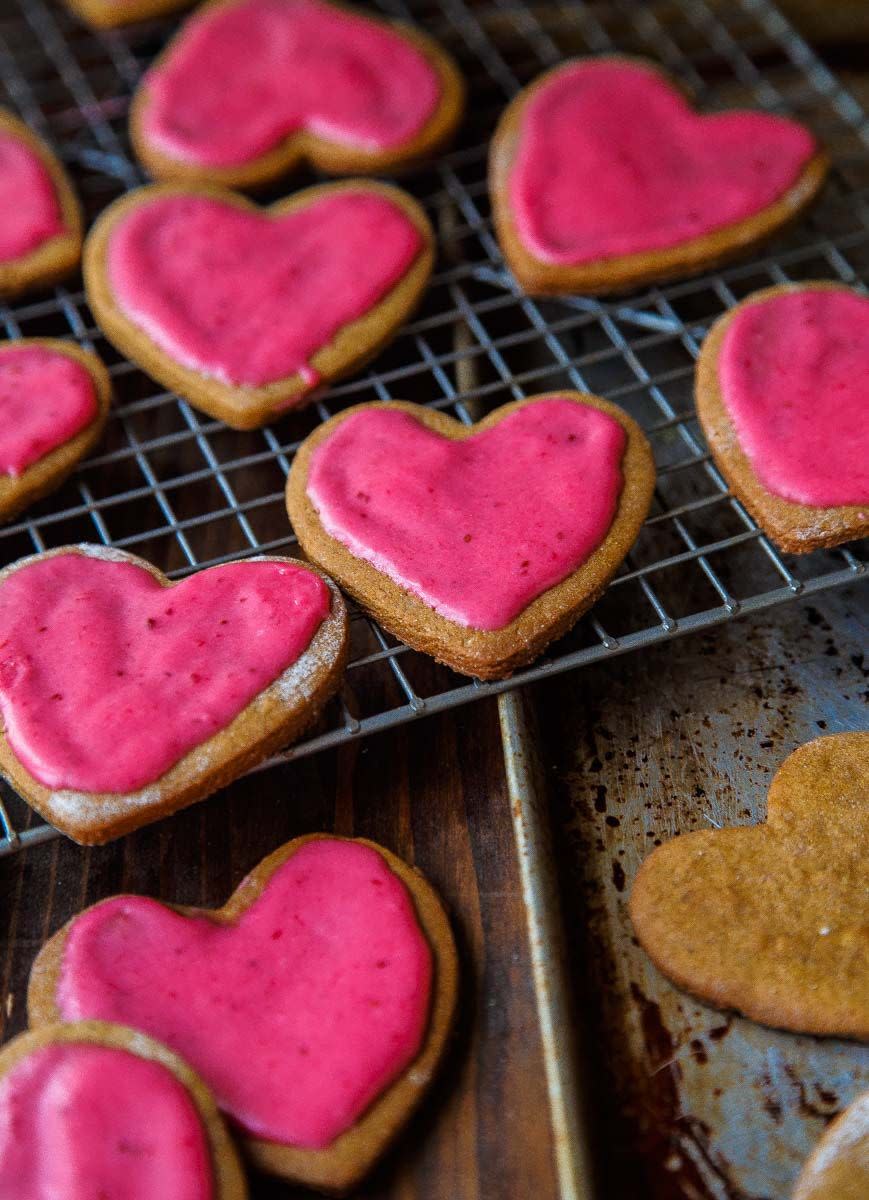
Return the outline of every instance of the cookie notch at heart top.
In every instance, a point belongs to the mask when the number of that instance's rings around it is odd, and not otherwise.
[[[354,1186],[371,1168],[400,1131],[423,1098],[446,1050],[456,1010],[458,987],[458,957],[449,921],[437,894],[421,873],[387,850],[371,841],[315,834],[292,840],[261,862],[239,886],[222,909],[210,910],[171,905],[161,906],[183,915],[206,918],[222,925],[232,925],[259,900],[275,873],[302,847],[325,840],[367,847],[380,856],[388,872],[395,876],[408,894],[418,928],[430,950],[432,966],[427,1025],[418,1051],[412,1060],[373,1100],[355,1122],[323,1149],[308,1149],[245,1136],[246,1153],[260,1169],[290,1181],[341,1194]],[[73,918],[46,943],[33,965],[28,990],[28,1014],[31,1027],[39,1029],[60,1019],[59,992],[66,940],[77,918]]]
[[[78,267],[82,250],[83,227],[81,209],[71,183],[62,165],[50,148],[27,125],[8,110],[0,107],[0,136],[10,137],[19,143],[37,159],[46,173],[54,191],[63,228],[61,232],[42,242],[21,256],[0,262],[0,297],[14,298],[31,288],[47,287],[65,278]]]
[[[858,295],[845,285],[824,281],[810,281],[805,283],[778,285],[752,294],[716,321],[703,342],[696,367],[695,398],[699,420],[716,464],[734,493],[768,535],[784,550],[791,553],[807,553],[817,548],[828,547],[869,535],[869,494],[863,503],[820,507],[799,503],[772,492],[763,484],[742,445],[723,394],[720,372],[720,359],[727,336],[739,314],[751,307],[780,296],[830,292],[850,296]],[[869,346],[869,301],[867,305],[867,350]],[[818,409],[818,425],[822,425],[822,415]]]
[[[94,1047],[111,1052],[121,1052],[144,1064],[152,1064],[166,1073],[165,1078],[171,1085],[180,1085],[193,1108],[201,1126],[211,1167],[208,1189],[211,1200],[247,1200],[248,1192],[246,1180],[235,1147],[209,1090],[187,1064],[160,1043],[134,1030],[101,1021],[84,1021],[75,1023],[51,1024],[21,1034],[0,1049],[0,1082],[34,1056],[56,1047]],[[63,1150],[55,1147],[51,1157],[53,1165],[63,1157]],[[128,1162],[128,1169],[135,1169],[135,1155]],[[79,1179],[75,1182],[86,1184],[93,1181]],[[72,1119],[81,1114],[72,1111]]]
[[[148,81],[169,69],[174,57],[183,52],[192,29],[202,30],[207,23],[245,5],[250,0],[211,0],[198,9],[154,63],[134,95],[130,113],[130,136],[137,156],[154,178],[189,183],[212,183],[242,190],[256,190],[306,163],[330,175],[389,174],[429,158],[453,137],[464,111],[465,85],[455,62],[434,39],[411,26],[382,19],[352,7],[333,3],[318,4],[324,15],[343,16],[344,21],[359,22],[385,36],[393,35],[417,54],[434,75],[440,94],[433,110],[411,136],[393,146],[377,147],[356,146],[322,133],[318,135],[303,129],[274,137],[267,149],[235,164],[215,166],[186,160],[157,145],[148,135],[148,119],[154,104]]]
[[[35,777],[13,749],[5,729],[0,729],[0,770],[20,795],[53,826],[81,844],[101,844],[159,819],[208,796],[301,735],[315,721],[342,681],[348,643],[346,607],[336,586],[326,578],[329,610],[300,655],[221,727],[198,742],[189,740],[187,749],[155,779],[129,789],[91,790],[48,786]],[[0,572],[0,586],[26,567],[60,557],[76,555],[100,561],[129,564],[150,575],[167,593],[182,585],[171,583],[156,567],[132,554],[99,546],[66,546],[21,560]],[[261,562],[274,563],[309,572],[313,569],[293,559],[264,556],[257,559],[239,560],[239,564]],[[211,567],[198,574],[220,571],[222,567]]]
[[[651,449],[639,426],[622,410],[602,398],[560,391],[506,404],[470,428],[434,409],[400,401],[356,406],[335,416],[308,436],[294,459],[287,486],[287,503],[291,523],[308,557],[326,570],[391,633],[456,670],[485,679],[504,678],[539,655],[549,643],[563,635],[601,595],[635,541],[651,503],[655,474]],[[621,483],[614,513],[605,536],[577,568],[540,593],[502,627],[483,629],[459,623],[441,614],[327,532],[307,491],[313,455],[348,418],[363,411],[406,413],[424,428],[452,441],[460,441],[498,425],[503,419],[541,402],[565,400],[612,417],[625,433],[620,463]]]
[[[0,474],[0,521],[7,521],[60,486],[101,437],[108,419],[112,395],[111,381],[107,370],[96,354],[65,340],[45,338],[26,338],[0,345],[0,366],[4,355],[23,348],[38,348],[69,359],[83,367],[91,378],[96,404],[96,412],[88,423],[70,438],[51,447],[17,474]]]
[[[218,188],[157,184],[143,187],[116,201],[99,216],[86,241],[83,266],[88,301],[103,332],[115,346],[161,384],[183,396],[202,411],[239,430],[255,429],[306,403],[314,390],[362,367],[392,339],[421,299],[429,280],[434,259],[434,235],[423,210],[411,196],[390,185],[366,181],[351,181],[314,186],[262,209],[244,197]],[[260,384],[230,383],[187,365],[157,343],[140,324],[123,312],[109,280],[108,257],[112,233],[128,215],[166,198],[197,198],[243,212],[259,214],[266,220],[313,208],[319,201],[354,194],[385,199],[419,239],[419,248],[406,270],[363,315],[336,329],[330,341],[316,349],[308,360],[290,374]]]
[[[519,153],[525,109],[529,102],[577,68],[597,65],[632,68],[666,85],[673,95],[681,95],[678,85],[655,63],[639,58],[615,55],[569,61],[543,74],[516,96],[501,116],[491,144],[489,162],[489,186],[496,229],[501,249],[517,280],[528,293],[541,295],[616,294],[649,284],[696,274],[744,255],[794,220],[813,201],[824,181],[830,164],[823,150],[816,146],[814,154],[804,163],[792,185],[771,204],[739,220],[667,246],[573,263],[548,261],[534,253],[520,235],[511,200],[511,179]],[[637,127],[637,113],[631,113],[632,129]],[[762,114],[741,110],[761,120]],[[706,114],[696,114],[700,121]]]
[[[825,736],[799,747],[782,763],[769,788],[766,824],[691,832],[661,845],[642,864],[630,897],[629,912],[639,941],[656,966],[677,985],[719,1008],[732,1009],[760,1023],[798,1032],[869,1040],[869,982],[866,971],[865,864],[869,855],[869,732]]]

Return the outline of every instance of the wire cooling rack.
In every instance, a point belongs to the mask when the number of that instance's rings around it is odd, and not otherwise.
[[[706,328],[724,310],[756,287],[819,276],[858,285],[869,269],[869,127],[863,111],[766,0],[566,0],[534,5],[466,0],[380,0],[384,14],[413,21],[437,37],[458,59],[471,86],[467,120],[457,146],[433,167],[402,182],[424,202],[441,233],[441,260],[423,306],[373,368],[334,388],[317,404],[269,429],[241,435],[207,419],[118,357],[101,335],[76,284],[0,309],[7,336],[67,336],[96,349],[110,366],[117,401],[104,443],[61,490],[0,531],[0,562],[74,541],[96,541],[128,549],[154,561],[171,576],[258,552],[293,552],[295,542],[284,511],[283,483],[297,445],[314,426],[348,403],[403,397],[451,411],[466,420],[511,399],[564,386],[597,392],[620,403],[646,428],[660,469],[655,507],[627,563],[598,607],[536,665],[505,682],[482,684],[456,675],[400,645],[358,612],[353,613],[351,659],[345,687],[315,732],[288,753],[302,755],[490,694],[858,578],[865,571],[857,546],[797,558],[779,554],[728,490],[711,461],[696,423],[691,396],[693,365]],[[517,89],[566,56],[614,50],[649,56],[669,69],[707,109],[746,105],[803,118],[829,148],[837,167],[816,211],[752,262],[614,302],[582,299],[537,302],[522,296],[506,271],[493,236],[486,190],[486,147],[498,114]],[[0,98],[54,145],[74,176],[89,218],[122,192],[144,182],[127,139],[126,118],[132,89],[174,26],[165,21],[118,33],[90,33],[62,7],[42,0],[6,0],[0,8]],[[0,856],[54,835],[8,788],[0,805]]]

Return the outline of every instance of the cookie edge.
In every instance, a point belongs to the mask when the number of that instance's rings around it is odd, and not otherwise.
[[[14,753],[0,725],[0,771],[23,800],[55,828],[81,845],[100,845],[159,820],[212,795],[274,753],[288,746],[313,725],[342,682],[348,654],[349,637],[346,607],[337,585],[317,568],[299,560],[277,556],[256,556],[231,562],[279,562],[309,571],[322,577],[330,592],[330,612],[319,627],[302,655],[245,706],[228,725],[189,751],[160,777],[133,793],[92,793],[50,789],[34,778]],[[10,574],[43,559],[72,553],[94,558],[108,558],[146,569],[166,590],[176,586],[153,564],[126,552],[99,546],[71,545],[24,558],[0,571],[0,587]],[[75,807],[87,806],[86,814],[63,814],[64,797],[73,797]],[[293,691],[288,699],[281,695],[289,683]],[[214,570],[229,564],[217,564],[203,570]]]
[[[87,299],[98,325],[111,344],[159,384],[187,400],[205,414],[239,431],[257,429],[309,404],[322,388],[362,368],[393,340],[423,298],[435,262],[435,235],[419,202],[396,186],[369,180],[344,180],[305,188],[268,206],[260,206],[238,193],[209,185],[191,186],[168,183],[149,184],[123,195],[102,211],[89,232],[83,251],[83,272]],[[179,362],[122,311],[109,282],[107,257],[110,238],[115,225],[140,206],[170,196],[202,197],[275,219],[332,195],[349,191],[381,196],[394,204],[413,224],[421,236],[420,250],[406,272],[375,306],[359,318],[341,327],[330,343],[315,352],[309,364],[320,376],[314,384],[306,383],[298,372],[259,386],[227,384]]]
[[[126,1052],[146,1061],[155,1062],[166,1069],[182,1086],[195,1107],[207,1140],[215,1190],[215,1200],[248,1200],[247,1184],[235,1147],[210,1091],[187,1063],[161,1043],[150,1037],[127,1027],[100,1021],[84,1021],[73,1023],[54,1023],[21,1033],[0,1049],[0,1079],[31,1054],[48,1046],[68,1043],[97,1045]]]
[[[153,179],[193,185],[211,184],[241,191],[257,191],[306,165],[330,175],[368,175],[391,174],[429,161],[452,140],[464,116],[467,85],[454,59],[432,37],[413,26],[371,15],[367,10],[328,0],[329,6],[392,31],[416,48],[436,72],[441,86],[441,98],[436,109],[417,134],[402,146],[368,153],[339,145],[304,131],[287,136],[267,152],[243,164],[229,167],[206,167],[186,164],[150,144],[144,126],[149,99],[146,75],[133,95],[129,116],[130,138],[136,157]],[[186,31],[185,21],[148,70],[159,71]],[[192,14],[197,18],[213,9],[233,6],[244,0],[208,0]]]
[[[637,422],[615,404],[589,394],[567,390],[537,395],[503,405],[470,427],[439,411],[404,401],[375,402],[354,406],[333,416],[306,438],[294,457],[287,483],[287,507],[291,524],[307,557],[329,573],[383,627],[408,644],[457,671],[485,680],[505,678],[540,655],[551,642],[564,635],[602,595],[638,536],[650,509],[655,481],[655,470],[651,447]],[[498,630],[484,631],[462,625],[441,615],[327,533],[306,491],[312,454],[346,418],[365,409],[383,409],[404,412],[441,435],[457,441],[492,426],[519,409],[554,398],[564,398],[601,411],[618,421],[627,436],[621,463],[623,483],[615,516],[603,541],[578,569],[537,597],[510,622]]]
[[[24,145],[40,160],[51,181],[59,207],[64,230],[41,243],[24,255],[0,263],[0,296],[6,300],[14,300],[24,293],[58,283],[73,273],[81,262],[83,239],[83,220],[82,211],[71,181],[64,167],[52,148],[9,108],[0,107],[0,132],[4,132]]]
[[[571,58],[539,75],[512,99],[499,119],[490,144],[488,184],[497,239],[507,264],[523,291],[535,296],[618,295],[649,285],[694,276],[750,255],[756,248],[796,221],[818,196],[831,166],[826,152],[815,138],[816,151],[792,187],[774,204],[751,217],[673,247],[598,260],[576,265],[547,263],[535,256],[522,242],[512,216],[509,181],[519,142],[521,121],[526,103],[558,73],[582,63],[606,62],[640,66],[658,75],[676,90],[684,92],[679,82],[653,60],[627,55],[612,54]],[[691,103],[699,117],[705,114]]]
[[[679,989],[720,1010],[735,1012],[754,1023],[804,1035],[845,1038],[869,1043],[869,1011],[850,1020],[830,1019],[828,1009],[811,1010],[811,999],[808,1007],[790,997],[788,1003],[762,996],[754,989],[749,993],[721,983],[721,973],[708,968],[704,973],[708,982],[699,980],[697,974],[672,963],[667,947],[660,949],[653,896],[645,898],[646,878],[653,871],[659,873],[671,854],[685,855],[684,847],[721,847],[723,836],[738,840],[781,822],[795,784],[829,766],[827,752],[835,741],[854,743],[859,754],[865,758],[869,775],[869,730],[819,736],[797,747],[780,763],[768,786],[766,818],[752,825],[697,830],[667,840],[644,858],[636,874],[628,902],[628,913],[636,936],[644,952],[660,973]]]
[[[869,499],[862,505],[814,507],[787,500],[767,490],[761,482],[740,443],[736,429],[725,404],[718,369],[720,354],[731,323],[743,309],[765,302],[774,296],[814,291],[840,291],[852,295],[860,295],[852,287],[831,281],[816,280],[777,285],[754,292],[717,319],[704,339],[695,368],[695,403],[700,424],[714,461],[735,497],[742,503],[763,531],[786,553],[804,554],[820,548],[829,548],[869,535]]]
[[[378,853],[409,893],[418,923],[432,954],[433,978],[429,1019],[424,1040],[415,1059],[374,1101],[358,1121],[324,1150],[306,1150],[243,1136],[242,1140],[249,1158],[257,1168],[283,1179],[341,1195],[356,1185],[387,1150],[421,1102],[447,1052],[458,1003],[459,975],[458,953],[447,912],[437,892],[420,871],[384,847],[368,839],[343,837],[328,832],[295,837],[264,858],[237,886],[226,903],[217,910],[167,904],[163,906],[186,916],[200,916],[232,925],[261,896],[273,874],[300,849],[311,841],[334,840],[364,845]],[[31,969],[27,998],[29,1026],[38,1029],[59,1019],[57,996],[66,938],[74,922],[92,907],[120,897],[111,896],[88,907],[65,923],[42,947]]]
[[[38,501],[58,489],[99,441],[103,435],[110,413],[112,398],[111,380],[105,365],[94,351],[87,350],[75,343],[55,338],[21,338],[0,344],[0,355],[24,347],[41,348],[69,358],[85,368],[93,383],[98,412],[86,426],[71,438],[55,447],[31,464],[18,476],[0,475],[0,522],[8,522]]]

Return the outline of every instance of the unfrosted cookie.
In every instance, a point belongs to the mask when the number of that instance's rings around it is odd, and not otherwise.
[[[388,343],[420,299],[430,276],[434,254],[433,233],[422,209],[409,195],[389,185],[359,181],[311,187],[263,210],[236,194],[216,189],[154,184],[131,193],[105,209],[86,239],[84,270],[89,304],[109,341],[166,387],[176,391],[205,412],[238,429],[256,428],[307,402],[312,391],[360,367]]]
[[[346,655],[346,611],[336,587],[313,570],[291,559],[252,559],[209,568],[173,585],[155,567],[131,555],[97,546],[66,547],[24,559],[0,572],[0,768],[22,797],[62,832],[84,844],[100,844],[206,797],[297,736],[313,722],[340,682]]]
[[[865,1200],[869,1192],[869,1092],[864,1092],[828,1127],[800,1174],[792,1200]]]
[[[455,669],[482,678],[501,678],[538,656],[547,644],[567,631],[604,590],[636,538],[650,505],[655,468],[648,443],[636,423],[615,405],[588,395],[564,392],[507,404],[471,428],[433,409],[400,402],[361,405],[336,415],[307,438],[295,457],[287,486],[288,511],[296,534],[309,559],[323,567],[389,631]]]
[[[797,122],[759,112],[740,111],[699,115],[662,70],[641,60],[607,56],[570,61],[540,76],[511,102],[500,120],[491,145],[489,178],[495,223],[503,253],[516,278],[527,291],[541,294],[608,293],[702,271],[750,250],[792,220],[814,198],[827,173],[828,161],[810,131]]]
[[[659,969],[681,987],[722,1008],[732,1008],[759,1022],[799,1032],[869,1039],[869,937],[866,920],[866,864],[869,859],[869,732],[822,737],[799,748],[784,763],[770,784],[767,823],[754,827],[716,829],[686,834],[662,845],[642,864],[630,900],[630,913],[639,941]]]
[[[244,1139],[246,1152],[256,1166],[270,1173],[333,1192],[348,1189],[371,1167],[420,1101],[445,1050],[456,1001],[457,959],[450,927],[438,897],[420,873],[383,848],[366,841],[315,835],[292,840],[263,861],[219,911],[171,907],[140,896],[119,896],[90,907],[60,930],[41,951],[31,974],[28,1003],[31,1026],[92,1016],[120,1022],[158,1037],[193,1065]]]
[[[751,295],[716,322],[704,342],[697,365],[696,400],[699,419],[716,463],[737,497],[779,546],[798,554],[865,536],[869,527],[869,299],[839,284],[815,282],[777,286]]]
[[[0,296],[11,299],[29,288],[51,285],[69,274],[79,265],[82,242],[82,222],[80,208],[65,170],[47,145],[10,111],[0,108]]]
[[[205,1200],[246,1200],[248,1193],[238,1157],[211,1094],[194,1072],[166,1047],[130,1029],[95,1021],[52,1026],[20,1035],[0,1051],[0,1195],[9,1200]]]
[[[170,14],[184,8],[190,7],[192,0],[65,0],[66,4],[75,15],[94,28],[107,29],[120,27]]]
[[[464,107],[464,85],[455,63],[432,38],[412,28],[379,20],[360,10],[316,0],[216,0],[199,8],[146,75],[132,102],[131,137],[137,154],[153,177],[190,182],[211,182],[244,189],[266,184],[304,161],[332,175],[388,173],[434,154],[454,133]]]
[[[24,339],[0,344],[0,521],[9,519],[40,498],[56,489],[97,442],[105,426],[111,400],[111,386],[108,373],[97,356],[69,342],[56,339]]]

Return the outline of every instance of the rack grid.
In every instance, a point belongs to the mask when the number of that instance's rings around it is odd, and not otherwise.
[[[104,443],[61,490],[0,531],[1,561],[71,542],[95,541],[141,553],[176,579],[198,568],[262,552],[294,553],[295,541],[284,510],[283,485],[293,454],[308,432],[343,406],[376,399],[408,398],[452,412],[465,422],[510,399],[571,386],[616,400],[644,426],[655,450],[659,476],[655,504],[636,546],[602,602],[537,664],[506,681],[485,684],[456,675],[402,646],[357,610],[352,611],[351,659],[344,688],[313,734],[264,766],[317,751],[441,710],[857,579],[866,572],[859,545],[798,557],[780,554],[733,496],[707,454],[691,402],[693,364],[706,329],[720,313],[757,288],[791,280],[828,277],[859,286],[869,267],[869,122],[859,105],[766,0],[559,0],[525,5],[509,0],[378,0],[384,15],[414,22],[432,33],[457,57],[470,86],[468,113],[458,144],[435,164],[400,181],[425,204],[441,235],[441,255],[427,298],[390,348],[369,369],[334,387],[307,409],[268,429],[242,435],[209,420],[119,357],[99,333],[78,283],[0,309],[7,336],[67,336],[99,352],[110,367],[117,399]],[[612,51],[644,55],[658,61],[689,89],[704,110],[744,105],[799,117],[811,126],[834,157],[832,178],[814,212],[751,261],[615,301],[577,298],[539,302],[521,294],[504,265],[491,226],[486,187],[487,142],[504,103],[539,72],[572,55]],[[0,10],[0,97],[55,147],[73,175],[89,220],[117,195],[146,181],[130,150],[125,121],[133,88],[178,21],[160,21],[121,32],[91,33],[61,6],[42,0],[8,0]],[[57,835],[6,788],[0,799],[0,856]],[[286,191],[312,182],[303,174],[287,182]]]

